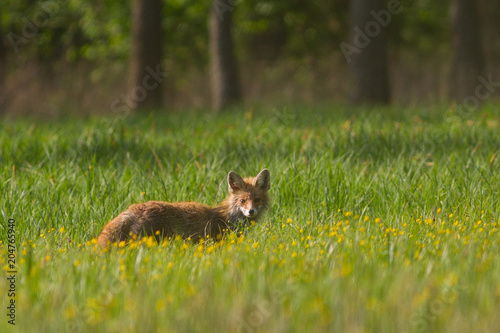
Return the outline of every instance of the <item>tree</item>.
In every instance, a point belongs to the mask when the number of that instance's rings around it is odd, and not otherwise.
[[[232,16],[234,9],[234,1],[228,0],[214,0],[211,10],[209,20],[209,40],[211,88],[212,102],[212,107],[217,110],[222,109],[241,100],[241,91],[237,63],[234,51],[234,46],[232,34],[232,24],[233,26]]]
[[[4,92],[3,91],[3,85],[5,81],[6,71],[6,46],[4,42],[4,36],[3,34],[1,22],[0,23],[0,91]],[[0,96],[0,100],[2,99]]]
[[[387,58],[387,38],[386,27],[390,22],[391,14],[384,5],[386,1],[380,0],[351,0],[351,39],[352,55],[350,64],[354,82],[354,86],[352,99],[355,104],[385,104],[389,103],[390,97]]]
[[[0,17],[0,115],[5,112],[5,105],[7,100],[5,83],[7,74],[7,46],[4,37],[3,21]],[[4,8],[0,8],[0,10],[2,9]]]
[[[133,108],[137,109],[150,108],[159,108],[162,103],[162,93],[161,84],[166,74],[161,71],[162,49],[162,0],[134,0],[132,11],[132,43],[129,78],[131,89],[128,99],[127,104]]]
[[[451,71],[451,78],[449,95],[452,100],[462,101],[468,97],[475,95],[475,89],[479,83],[478,79],[482,72],[484,67],[484,60],[481,42],[478,15],[478,8],[476,0],[454,0],[451,9],[452,31],[452,51],[453,57]]]

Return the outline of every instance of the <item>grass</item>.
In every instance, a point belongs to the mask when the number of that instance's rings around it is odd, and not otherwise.
[[[300,332],[496,332],[500,330],[500,171],[500,113],[494,104],[468,116],[444,107],[405,109],[352,110],[328,107],[261,110],[240,110],[218,116],[196,113],[105,118],[47,120],[4,120],[0,126],[0,210],[2,216],[0,265],[8,272],[7,221],[15,218],[16,252],[16,327],[19,332],[162,332],[213,331],[242,332],[273,331]],[[231,169],[242,175],[254,175],[266,166],[271,172],[272,207],[262,222],[250,228],[247,233],[195,246],[174,238],[160,245],[144,240],[103,253],[95,245],[95,238],[105,223],[131,204],[150,200],[220,202],[227,194],[226,175]],[[9,281],[0,278],[2,316],[0,332],[15,331],[7,321]]]

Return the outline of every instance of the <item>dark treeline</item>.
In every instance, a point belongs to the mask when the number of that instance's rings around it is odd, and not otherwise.
[[[290,102],[309,103],[331,101],[361,105],[454,101],[458,104],[475,107],[493,96],[500,80],[500,0],[319,0],[313,1],[201,0],[132,0],[127,2],[112,0],[3,0],[0,4],[0,88],[0,112],[59,112],[65,109],[111,111],[187,106],[222,109],[243,103]]]

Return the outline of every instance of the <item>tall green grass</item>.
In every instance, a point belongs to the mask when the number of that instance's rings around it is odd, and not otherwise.
[[[273,331],[302,332],[496,332],[500,330],[500,171],[500,114],[495,105],[466,116],[446,107],[356,110],[329,107],[240,110],[218,115],[190,112],[165,115],[48,120],[5,120],[0,126],[0,210],[2,217],[0,262],[8,272],[7,222],[10,217],[16,220],[16,326],[9,325],[5,313],[0,322],[0,331],[74,332]],[[231,169],[244,176],[254,175],[266,166],[271,172],[272,207],[262,222],[250,228],[247,233],[196,245],[173,239],[161,245],[137,243],[102,253],[93,242],[105,223],[132,204],[149,200],[219,202],[227,195],[226,175]],[[1,307],[7,314],[9,282],[0,278]]]

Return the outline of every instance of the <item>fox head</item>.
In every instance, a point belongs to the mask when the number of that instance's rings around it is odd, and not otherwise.
[[[228,177],[229,192],[231,193],[230,203],[231,201],[231,214],[236,216],[239,219],[257,220],[262,213],[267,209],[269,202],[268,190],[270,189],[270,173],[267,169],[263,169],[255,178],[243,178],[233,171],[229,172]]]

